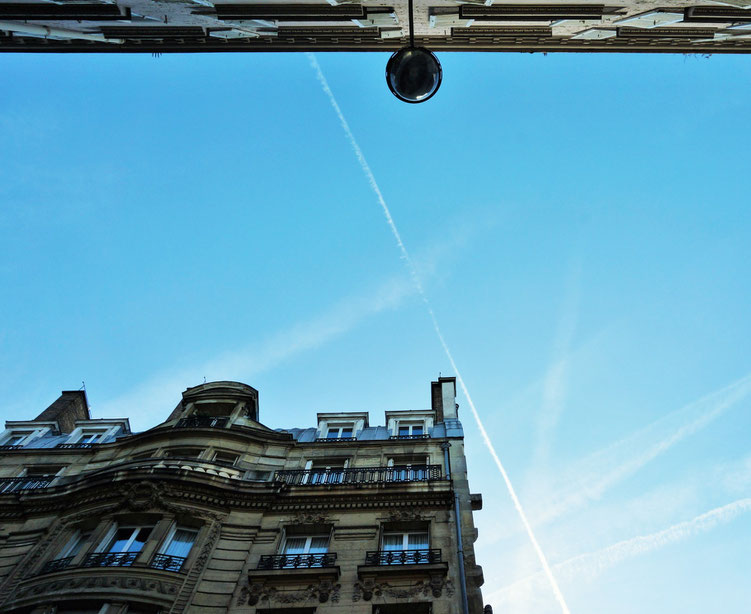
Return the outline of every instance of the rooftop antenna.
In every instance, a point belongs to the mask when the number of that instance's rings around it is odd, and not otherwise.
[[[442,69],[440,63],[435,55],[424,47],[414,47],[414,31],[413,0],[408,0],[409,24],[409,45],[394,53],[388,61],[386,69],[386,79],[389,89],[398,99],[408,103],[417,103],[424,102],[433,96],[440,86],[442,79]]]

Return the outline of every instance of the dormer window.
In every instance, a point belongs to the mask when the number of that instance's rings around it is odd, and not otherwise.
[[[326,439],[353,439],[354,425],[350,424],[346,425],[342,424],[343,425],[329,425],[327,431],[326,435]]]
[[[66,442],[57,445],[60,448],[87,448],[110,441],[120,433],[130,433],[129,423],[127,419],[99,419],[95,420],[77,420],[75,426],[76,426],[70,434]]]
[[[5,425],[7,430],[0,432],[0,449],[16,449],[16,448],[29,445],[33,441],[50,433],[58,430],[58,425],[54,422],[22,421],[7,421]]]
[[[31,431],[16,431],[11,433],[9,437],[5,439],[2,443],[3,446],[19,446],[23,445],[24,441],[31,435]]]
[[[386,412],[386,417],[387,427],[391,434],[391,439],[401,439],[405,440],[414,439],[425,439],[429,438],[432,427],[433,428],[435,420],[435,411],[390,411]]]
[[[363,430],[368,427],[368,416],[367,412],[345,412],[341,413],[320,413],[317,415],[318,419],[318,428],[316,437],[316,441],[320,442],[351,441],[355,440]]]
[[[397,436],[401,438],[416,438],[424,435],[424,422],[400,421],[398,423],[398,429]]]
[[[79,439],[73,443],[84,444],[93,444],[98,442],[104,433],[104,431],[100,430],[88,430],[84,429]]]

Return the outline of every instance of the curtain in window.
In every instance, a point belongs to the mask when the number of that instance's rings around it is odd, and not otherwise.
[[[306,538],[304,537],[288,537],[285,546],[284,550],[284,554],[301,554],[305,552]]]
[[[188,555],[192,547],[195,540],[196,534],[195,530],[181,529],[178,528],[162,553],[166,555],[186,558]]]
[[[312,537],[310,545],[309,553],[313,554],[326,553],[328,549],[328,543],[329,539],[328,536],[323,536],[319,537]]]
[[[388,551],[395,551],[403,549],[403,534],[385,534],[383,537],[383,550]]]
[[[417,549],[428,549],[428,534],[408,534],[408,549],[412,550]]]

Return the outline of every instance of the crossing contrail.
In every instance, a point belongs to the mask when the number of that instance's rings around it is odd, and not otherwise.
[[[657,549],[709,530],[722,523],[726,523],[745,513],[751,512],[751,498],[742,498],[722,506],[712,509],[689,520],[677,523],[667,528],[650,534],[637,536],[615,543],[599,550],[578,555],[554,565],[556,571],[568,578],[594,577],[622,561]],[[487,599],[500,598],[509,598],[520,591],[530,587],[536,580],[542,580],[541,575],[537,573],[521,579],[489,595]]]
[[[503,479],[513,503],[542,566],[557,600],[564,614],[571,614],[567,604],[545,556],[538,542],[510,479],[485,429],[472,399],[439,326],[437,319],[420,280],[416,267],[408,252],[370,167],[350,128],[348,123],[333,94],[314,54],[307,53],[311,65],[341,124],[346,136],[365,175],[382,209],[387,222],[396,241],[401,257],[405,262],[410,275],[425,306],[436,334],[454,372],[461,389],[468,403],[483,440],[493,459]]]

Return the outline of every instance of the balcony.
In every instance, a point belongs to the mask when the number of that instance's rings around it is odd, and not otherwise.
[[[399,565],[428,564],[441,563],[441,549],[415,549],[413,550],[377,551],[367,551],[364,565],[368,566]]]
[[[51,573],[63,569],[67,568],[70,564],[74,557],[71,556],[63,558],[51,560],[47,562],[43,566],[40,571],[41,574]]]
[[[292,569],[326,568],[335,566],[337,556],[336,553],[319,553],[317,554],[295,554],[265,555],[260,558],[257,568],[259,570]]]
[[[329,442],[327,443],[346,442],[350,442],[357,441],[357,437],[330,437],[332,438],[324,437],[314,439],[315,443],[322,443]]]
[[[194,415],[178,420],[175,426],[177,428],[225,428],[228,422],[228,417],[214,417],[210,416]]]
[[[182,557],[163,554],[156,554],[149,566],[155,569],[159,569],[167,571],[179,572],[183,565],[187,557]]]
[[[96,444],[92,443],[61,443],[56,446],[56,448],[61,449],[89,449],[93,448]]]
[[[82,563],[81,567],[110,567],[131,566],[139,554],[138,552],[127,552],[111,553],[93,553],[86,556]]]
[[[417,549],[413,550],[379,551],[367,551],[364,564],[357,567],[357,574],[361,584],[362,598],[368,602],[373,596],[372,588],[379,583],[392,581],[403,582],[408,579],[413,580],[420,579],[430,585],[434,597],[440,597],[448,572],[448,563],[441,560],[441,549]]]
[[[340,576],[340,567],[336,565],[337,553],[317,553],[315,554],[293,554],[267,555],[261,556],[256,569],[248,569],[248,579],[250,587],[249,605],[253,606],[257,604],[264,586],[276,588],[283,590],[302,590],[306,588],[316,587],[318,602],[322,604],[328,601],[331,592]]]
[[[415,434],[413,435],[393,435],[388,438],[391,440],[423,440],[430,439],[430,434]]]
[[[414,465],[412,466],[374,467],[338,469],[282,470],[275,473],[274,477],[275,481],[297,486],[339,485],[420,482],[442,480],[442,471],[440,465]]]
[[[22,445],[8,444],[2,444],[4,445],[0,445],[0,451],[13,450],[20,449],[24,447]]]
[[[0,494],[3,494],[27,490],[31,490],[47,488],[55,477],[51,476],[49,477],[41,477],[37,478],[31,477],[0,478]]]

